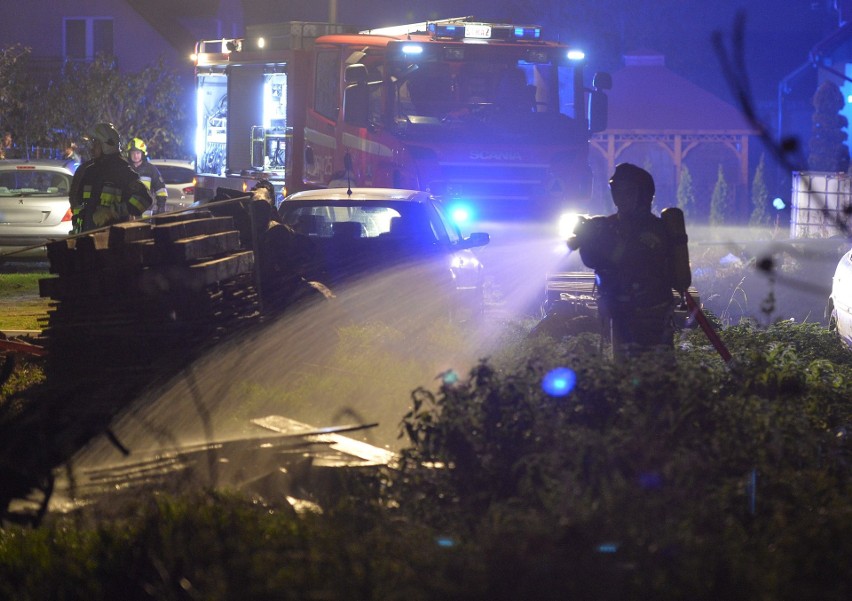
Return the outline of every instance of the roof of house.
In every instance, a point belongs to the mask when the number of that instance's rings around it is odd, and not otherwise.
[[[750,132],[754,130],[737,108],[687,80],[665,67],[663,55],[652,51],[641,51],[625,56],[625,68],[612,73],[613,87],[608,91],[609,105],[608,131],[645,131],[706,132],[710,131],[729,132]]]

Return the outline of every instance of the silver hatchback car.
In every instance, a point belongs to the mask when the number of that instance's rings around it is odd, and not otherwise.
[[[395,305],[405,310],[410,308],[448,310],[453,321],[471,321],[481,316],[484,307],[483,286],[483,266],[472,249],[488,244],[490,240],[488,233],[476,232],[464,238],[439,200],[428,193],[410,190],[375,188],[332,188],[293,193],[280,203],[278,210],[281,221],[306,237],[313,248],[305,276],[330,285],[337,293],[339,285],[369,279],[372,295],[360,309],[379,310]],[[389,303],[376,303],[382,293]]]
[[[0,262],[7,260],[46,260],[46,243],[68,236],[72,228],[69,192],[72,178],[78,164],[72,161],[40,159],[36,160],[0,160]]]
[[[181,210],[193,205],[195,189],[195,175],[194,163],[190,161],[173,159],[149,159],[150,163],[158,169],[166,185],[168,196],[166,207],[166,212]]]

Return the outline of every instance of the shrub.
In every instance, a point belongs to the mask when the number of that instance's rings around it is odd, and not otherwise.
[[[846,564],[852,555],[852,522],[849,431],[852,426],[852,353],[820,325],[780,322],[761,330],[747,323],[721,331],[735,359],[726,367],[698,331],[685,331],[674,353],[614,363],[601,356],[598,337],[587,333],[557,344],[550,339],[518,340],[474,367],[464,379],[448,371],[438,392],[417,389],[400,427],[408,443],[397,465],[354,483],[349,495],[325,506],[322,514],[296,514],[287,504],[271,505],[239,495],[207,492],[177,499],[160,495],[138,504],[136,511],[90,528],[60,516],[38,530],[0,530],[0,598],[188,598],[479,599],[846,599],[852,587]],[[556,367],[573,369],[577,385],[561,397],[545,392],[541,381]]]
[[[499,369],[485,361],[472,371],[468,380],[446,384],[437,395],[423,389],[414,393],[414,407],[402,423],[412,444],[393,485],[401,507],[437,528],[467,532],[470,537],[510,546],[519,555],[533,536],[553,555],[549,574],[528,574],[527,584],[562,581],[561,593],[602,599],[607,590],[617,590],[620,598],[765,599],[798,598],[816,592],[838,599],[849,583],[841,557],[852,553],[852,543],[838,539],[851,533],[850,511],[841,500],[850,492],[850,450],[847,438],[852,416],[847,400],[852,392],[850,353],[826,330],[816,325],[783,323],[761,330],[744,325],[723,333],[736,359],[727,369],[696,331],[687,336],[674,367],[660,356],[614,364],[564,347],[527,356],[516,370]],[[549,396],[540,386],[545,373],[561,364],[576,372],[576,388],[566,397]],[[522,578],[509,564],[499,567]],[[556,574],[573,574],[567,582]]]

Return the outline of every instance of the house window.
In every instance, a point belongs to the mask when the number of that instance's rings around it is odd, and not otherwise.
[[[64,18],[64,55],[67,60],[91,60],[100,53],[110,56],[113,54],[113,20],[109,18],[101,18],[90,17],[86,18]]]

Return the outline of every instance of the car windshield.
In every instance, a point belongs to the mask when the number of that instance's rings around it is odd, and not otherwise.
[[[70,186],[71,176],[60,172],[36,169],[19,169],[12,171],[0,171],[0,197],[7,196],[68,196]]]
[[[284,222],[298,232],[306,235],[324,238],[347,236],[355,238],[397,237],[434,243],[440,236],[422,206],[403,203],[382,205],[374,203],[354,204],[350,202],[341,203],[291,202],[283,204],[281,213]]]
[[[195,177],[195,173],[192,169],[184,167],[167,165],[156,165],[163,179],[166,184],[185,184],[193,181]]]

